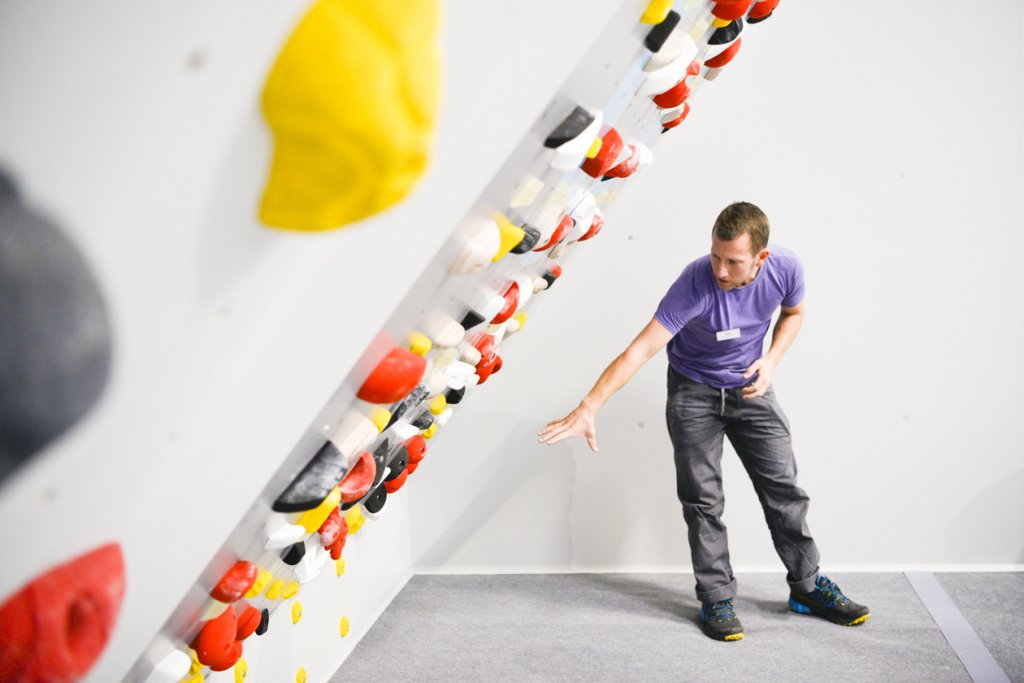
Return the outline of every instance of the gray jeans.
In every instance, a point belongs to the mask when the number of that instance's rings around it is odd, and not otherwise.
[[[737,584],[730,564],[726,528],[721,518],[724,507],[721,468],[724,435],[728,437],[748,474],[760,501],[777,552],[787,570],[787,580],[793,592],[811,592],[818,573],[819,553],[806,524],[809,496],[796,485],[797,469],[791,445],[789,423],[777,402],[772,387],[760,398],[749,400],[742,399],[742,389],[716,389],[691,380],[669,367],[666,421],[675,452],[678,495],[687,527],[698,600],[707,603],[731,598],[736,594]]]

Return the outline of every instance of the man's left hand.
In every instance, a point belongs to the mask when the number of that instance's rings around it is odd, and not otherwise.
[[[767,391],[771,384],[773,378],[775,367],[775,362],[766,355],[757,360],[748,368],[744,374],[744,378],[748,378],[757,373],[757,378],[752,385],[743,388],[743,399],[753,399],[761,396]]]

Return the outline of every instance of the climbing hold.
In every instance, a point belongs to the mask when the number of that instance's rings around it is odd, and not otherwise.
[[[404,449],[399,449],[389,464],[389,473],[384,479],[385,482],[397,479],[405,469],[408,463],[408,452]]]
[[[491,321],[492,324],[499,324],[503,322],[513,315],[519,303],[519,289],[516,282],[512,282],[506,290],[504,294],[504,305],[497,315]]]
[[[454,412],[452,408],[448,408],[444,411],[435,417],[435,423],[439,428],[445,426],[450,419]],[[499,360],[500,363],[500,357]]]
[[[158,661],[144,683],[177,683],[189,674],[192,660],[188,654],[180,650],[175,649],[168,653]],[[17,677],[17,673],[3,671],[4,680],[17,680],[13,678],[8,678],[8,674]]]
[[[262,110],[275,138],[274,156],[260,210],[261,221],[271,226],[301,230],[323,230],[346,225],[388,208],[407,194],[426,169],[437,107],[440,72],[438,48],[438,3],[434,0],[403,2],[400,22],[390,6],[370,0],[318,0],[300,21],[272,67],[262,94]]]
[[[531,174],[527,174],[520,181],[514,190],[509,203],[510,208],[523,208],[531,205],[544,187],[544,183],[538,178]]]
[[[326,441],[296,478],[291,481],[273,504],[272,509],[276,512],[295,512],[309,510],[318,506],[329,495],[343,475],[347,472],[347,458],[332,441]],[[297,538],[278,545],[292,530],[287,527],[278,527],[271,531],[266,531],[268,538],[266,548],[279,548],[294,542]],[[371,429],[376,433],[376,427],[370,422]],[[269,534],[278,534],[278,540]]]
[[[325,548],[330,546],[345,532],[343,519],[339,510],[335,507],[330,513],[318,530],[320,537],[321,543]]]
[[[324,547],[315,544],[307,547],[307,552],[303,559],[295,569],[295,573],[299,583],[305,584],[313,580],[319,575],[326,563],[330,555],[329,551]],[[292,581],[285,589],[282,595],[287,599],[293,595],[292,589],[297,592],[300,587]]]
[[[457,251],[456,255],[449,267],[449,274],[468,274],[482,270],[492,263],[502,246],[502,234],[497,222],[492,218],[471,214],[464,219],[455,232],[453,236]]]
[[[296,673],[296,683],[306,683],[307,679],[307,675],[305,669],[300,667]]]
[[[343,616],[340,621],[339,628],[340,636],[344,637],[348,635],[350,630],[350,624],[348,618],[345,616]]]
[[[685,75],[689,65],[699,52],[697,45],[691,36],[684,34],[672,34],[679,35],[678,41],[673,37],[661,52],[655,53],[644,68],[646,78],[637,91],[637,96],[647,96],[663,92],[678,83]],[[670,44],[674,55],[669,62],[661,54],[669,49]]]
[[[375,515],[381,512],[386,503],[387,497],[387,492],[383,484],[374,488],[363,503],[363,507],[366,513]]]
[[[332,509],[337,507],[340,504],[342,495],[339,488],[335,487],[328,494],[317,506],[304,512],[298,519],[297,524],[305,529],[307,533],[313,533],[322,525]]]
[[[384,486],[388,494],[393,494],[402,488],[408,476],[408,472],[404,469],[399,476],[390,481],[385,481]]]
[[[753,0],[735,0],[726,2],[722,1],[717,2],[712,9],[712,14],[719,19],[731,21],[738,19],[745,15],[753,2]]]
[[[738,38],[743,29],[743,21],[740,17],[726,25],[714,31],[708,40],[708,44],[713,46],[730,44]]]
[[[557,170],[570,170],[577,167],[585,157],[600,129],[603,118],[602,112],[589,110],[577,105],[573,110],[545,140],[545,147],[554,148],[555,155],[551,162],[551,166]]]
[[[418,463],[425,458],[426,450],[426,443],[422,436],[416,436],[406,441],[404,446],[407,456],[408,462],[413,463]]]
[[[456,345],[465,336],[465,330],[461,325],[448,315],[438,310],[432,310],[425,314],[421,322],[420,327],[425,335],[431,340],[434,346],[441,348],[446,348]]]
[[[451,388],[446,391],[445,395],[447,403],[454,405],[460,403],[465,394],[465,386],[457,389]]]
[[[39,575],[8,598],[0,607],[0,681],[72,681],[84,677],[104,649],[116,622],[124,592],[125,578],[124,561],[119,544],[111,543],[82,554]]]
[[[210,593],[215,600],[226,603],[231,603],[242,597],[252,586],[258,574],[258,567],[251,562],[240,560],[233,565],[222,577]]]
[[[664,45],[670,35],[680,21],[680,15],[674,11],[669,11],[664,20],[657,24],[650,30],[645,38],[644,43],[645,47],[652,52],[658,52]]]
[[[365,522],[365,517],[360,507],[358,505],[349,510],[345,517],[348,533],[353,535],[356,534]]]
[[[298,564],[305,555],[306,549],[304,542],[298,542],[282,551],[280,556],[283,562],[290,566],[294,566]]]
[[[422,432],[422,435],[427,439],[431,439],[436,433],[438,428],[436,424],[432,423],[429,427]]]
[[[689,103],[685,103],[682,110],[678,112],[671,112],[662,118],[662,122],[663,132],[680,125],[690,112],[690,108]]]
[[[243,641],[256,631],[261,621],[261,611],[247,603],[236,603],[232,606],[236,614],[236,630],[235,639],[239,641]]]
[[[268,518],[263,527],[264,549],[273,550],[283,548],[299,540],[308,532],[302,527],[291,523],[283,515],[271,514]]]
[[[284,588],[281,595],[282,599],[289,599],[295,596],[298,592],[300,588],[299,583],[295,581],[290,581]],[[304,553],[304,558],[306,556]]]
[[[462,325],[467,331],[478,324],[494,317],[502,308],[505,304],[505,298],[489,287],[480,284],[471,291],[466,302],[474,318],[479,316],[479,321],[472,324],[468,324],[469,313],[467,319],[463,321]]]
[[[548,239],[540,246],[536,247],[533,251],[537,252],[545,250],[559,243],[566,237],[573,227],[573,223],[572,218],[567,214],[563,214],[558,223]]]
[[[546,271],[544,275],[542,276],[547,283],[549,288],[553,285],[554,281],[558,279],[562,275],[562,270],[561,266],[556,265]]]
[[[407,350],[396,347],[391,350],[378,364],[364,382],[357,393],[359,398],[370,403],[389,404],[400,400],[414,388],[426,370],[426,359]]]
[[[742,38],[737,38],[734,42],[729,45],[727,49],[710,59],[705,59],[704,66],[710,68],[719,68],[724,66],[731,61],[739,50],[742,42]]]
[[[444,411],[447,406],[447,402],[444,396],[440,395],[430,402],[429,411],[435,416]]]
[[[527,317],[526,311],[521,311],[513,317],[513,320],[517,322],[519,327],[514,331],[519,331],[525,324]]]
[[[345,572],[345,562],[343,558],[337,558],[335,562],[336,576],[338,577],[342,576]]]
[[[260,621],[255,631],[256,635],[259,636],[263,635],[267,630],[269,626],[269,615],[270,617],[269,609],[265,608],[261,610],[261,614]]]
[[[689,97],[691,90],[685,78],[668,90],[654,97],[653,101],[656,106],[663,109],[670,109],[678,107]]]
[[[376,472],[376,465],[373,457],[368,451],[363,451],[356,462],[340,484],[340,501],[345,503],[357,501],[363,497],[373,483]]]
[[[499,214],[495,216],[495,221],[498,226],[501,238],[499,249],[492,259],[492,263],[500,260],[509,253],[509,251],[519,244],[525,236],[525,231],[518,226],[510,222],[505,216]]]
[[[587,152],[585,156],[587,158],[593,158],[599,153],[603,143],[602,139],[599,137],[595,137],[595,138]]]
[[[272,577],[272,574],[268,571],[261,568],[258,572],[257,577],[250,589],[245,593],[244,597],[249,598],[254,598],[262,593]]]
[[[516,246],[512,248],[511,253],[518,254],[527,253],[533,249],[541,237],[541,231],[535,227],[525,224],[522,227],[524,233],[524,237]]]
[[[747,16],[748,23],[753,24],[763,21],[771,16],[781,0],[763,0],[754,4]]]
[[[379,432],[382,432],[391,421],[391,412],[384,408],[377,406],[370,411],[369,419],[375,426]]]
[[[419,356],[426,356],[432,348],[432,343],[430,339],[423,334],[413,330],[407,337],[407,345],[410,351]]]
[[[634,174],[640,164],[640,154],[636,145],[628,145],[629,155],[625,160],[609,169],[602,178],[604,180],[615,178],[626,178]]]
[[[597,235],[604,226],[605,220],[603,213],[598,209],[596,208],[593,219],[586,233],[581,236],[577,241],[585,241],[590,239]]]
[[[601,150],[597,156],[592,159],[587,159],[580,167],[583,172],[594,178],[602,176],[615,162],[623,148],[623,141],[616,128],[609,128],[602,137],[603,144]]]
[[[300,602],[296,601],[292,606],[291,611],[291,616],[293,624],[297,624],[301,620],[302,614],[302,606]]]
[[[237,617],[233,609],[228,609],[215,619],[206,622],[195,637],[190,645],[195,652],[199,661],[215,671],[223,671],[232,667],[242,654],[242,643],[236,639],[237,631]]]
[[[421,430],[429,429],[433,424],[433,416],[428,412],[424,412],[419,415],[413,420],[412,424]]]
[[[651,0],[645,9],[641,17],[640,22],[648,24],[658,24],[664,21],[668,15],[672,7],[674,0]]]
[[[247,664],[243,658],[239,658],[235,664],[233,670],[235,683],[243,683],[247,675]]]
[[[266,592],[265,597],[269,600],[275,600],[279,598],[284,587],[283,579],[278,578],[271,583]]]

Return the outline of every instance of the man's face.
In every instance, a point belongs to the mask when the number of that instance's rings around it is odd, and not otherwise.
[[[752,252],[749,234],[742,234],[739,238],[729,241],[720,240],[717,236],[712,235],[711,260],[712,270],[719,287],[725,290],[729,290],[744,286],[753,281],[760,267],[769,254],[769,250],[765,249],[756,254]]]

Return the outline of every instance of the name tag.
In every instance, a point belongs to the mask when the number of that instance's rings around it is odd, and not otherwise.
[[[722,341],[739,338],[742,331],[738,328],[729,330],[725,330],[717,332],[717,340]]]

